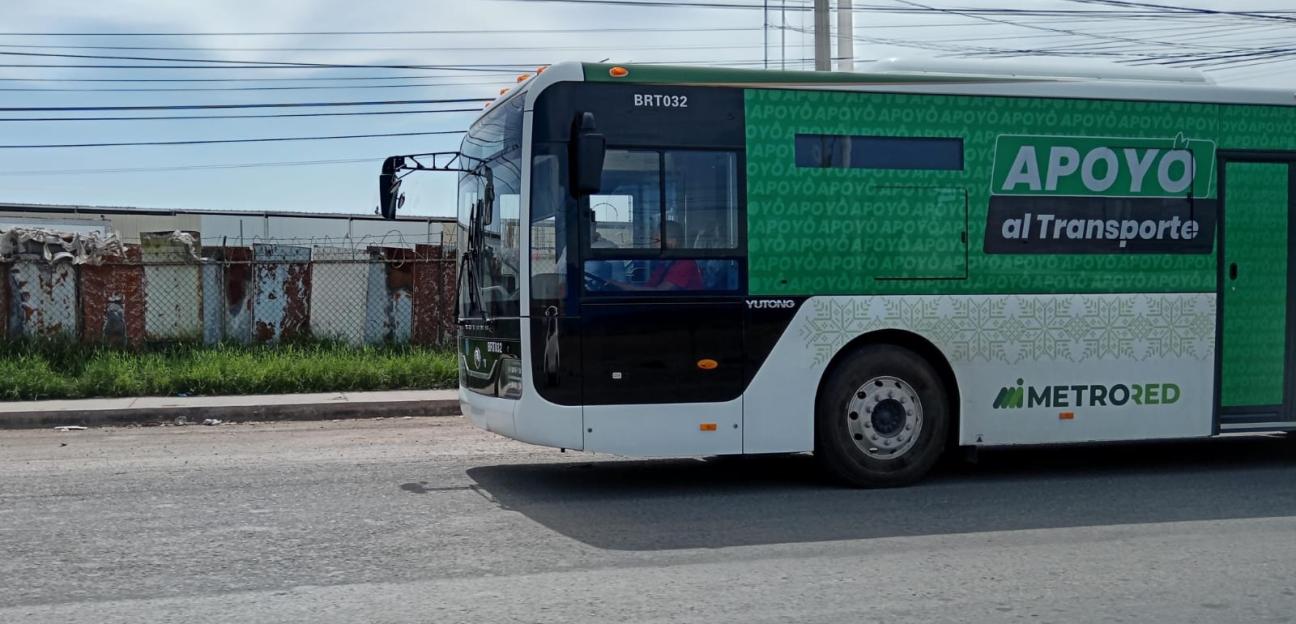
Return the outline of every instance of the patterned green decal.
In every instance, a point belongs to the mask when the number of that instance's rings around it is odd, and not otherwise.
[[[1225,253],[1221,385],[1221,406],[1241,406],[1276,405],[1283,402],[1284,363],[1286,346],[1286,325],[1289,189],[1287,164],[1230,163],[1226,167],[1225,215]],[[1237,267],[1234,280],[1232,265]]]
[[[755,295],[986,293],[1213,292],[1216,286],[1216,260],[1213,245],[1208,253],[985,254],[983,247],[998,142],[1008,135],[1052,136],[1076,149],[1084,166],[1083,137],[1123,136],[1133,149],[1175,148],[1175,139],[1194,154],[1218,134],[1219,106],[1206,104],[919,95],[855,92],[748,89],[746,95],[750,293]],[[964,169],[889,169],[796,167],[796,134],[963,139]],[[888,189],[909,188],[912,197],[935,196],[938,190],[963,189],[967,199],[967,231],[953,219],[933,218],[936,205],[922,201],[918,210],[885,198]],[[952,258],[963,244],[967,244],[966,278]],[[1147,175],[1155,178],[1161,161],[1147,162],[1148,150],[1133,155],[1152,169]],[[1166,170],[1171,189],[1183,174],[1173,161]],[[1296,109],[1279,109],[1296,118]],[[1048,166],[1047,153],[1037,163]],[[1215,196],[1213,188],[1200,199]]]
[[[1220,149],[1249,150],[1296,151],[1296,107],[1284,106],[1233,106],[1223,108],[1221,112],[1218,145]]]

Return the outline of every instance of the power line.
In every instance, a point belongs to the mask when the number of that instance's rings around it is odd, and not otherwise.
[[[383,69],[425,69],[463,72],[476,75],[491,74],[511,74],[532,71],[543,63],[484,64],[456,66],[446,65],[427,66],[407,65],[363,65],[359,64],[347,65],[251,65],[247,66],[233,65],[228,66],[210,65],[181,65],[177,64],[161,65],[121,64],[49,64],[28,63],[24,64],[0,64],[0,68],[90,69],[126,69],[137,70],[200,69],[223,70],[288,70],[362,68]]]
[[[63,83],[68,82],[109,83],[190,83],[259,82],[335,81],[373,81],[396,80],[418,80],[430,78],[471,78],[475,75],[451,74],[420,74],[415,75],[381,76],[356,76],[334,77],[318,76],[291,78],[265,77],[217,78],[22,78],[0,77],[0,82],[48,82]],[[445,84],[463,84],[449,82]]]
[[[327,165],[382,161],[383,157],[357,158],[298,161],[283,161],[240,163],[219,163],[204,165],[184,165],[149,167],[105,168],[91,168],[81,169],[0,171],[0,176],[25,176],[94,174],[160,172],[257,168]]]
[[[424,65],[411,64],[391,65],[321,63],[286,61],[259,61],[141,56],[101,55],[0,51],[0,56],[10,56],[106,60],[129,60],[159,62],[187,62],[228,65],[232,68],[267,67],[320,68],[381,68],[404,69],[434,69],[452,71],[465,70],[478,71],[483,67],[517,67],[517,65]]]
[[[169,87],[108,88],[102,87],[63,88],[25,87],[0,87],[0,92],[145,92],[171,93],[200,92],[243,92],[276,91],[333,90],[377,89],[396,89],[434,87],[478,86],[503,85],[500,80],[485,82],[451,83],[442,82],[368,85],[292,86],[224,87]]]
[[[462,52],[507,50],[512,51],[591,50],[707,50],[741,48],[756,48],[760,45],[717,45],[627,46],[619,44],[562,46],[549,45],[529,46],[451,46],[429,47],[205,47],[183,46],[105,46],[0,44],[0,48],[11,49],[133,50],[205,52],[411,52],[434,52],[455,51]],[[218,61],[223,62],[240,62],[236,61]]]
[[[1289,11],[1234,11],[1198,8],[1142,2],[1136,2],[1121,0],[1070,0],[1079,3],[1147,9],[1155,9],[1170,13],[1239,17],[1254,19],[1275,20],[1290,22],[1296,22],[1296,17],[1288,17]]]
[[[298,118],[368,116],[409,115],[447,113],[480,112],[482,108],[464,108],[458,109],[399,111],[364,111],[333,113],[305,113],[250,115],[204,115],[182,116],[134,116],[112,117],[99,116],[93,117],[26,117],[8,118],[0,117],[0,123],[9,122],[110,121],[192,120],[233,119]]]
[[[637,7],[763,10],[763,3],[748,3],[696,2],[676,0],[653,1],[649,0],[495,0],[500,1]],[[1005,8],[959,8],[957,12],[969,14],[1013,16],[1053,16],[1064,17],[1101,14],[1122,17],[1162,17],[1165,11],[1146,11],[1142,12],[1089,10]],[[892,5],[861,5],[852,8],[857,12],[907,14],[937,12],[932,10],[915,7],[900,7]],[[1292,11],[1259,11],[1252,14],[1270,16],[1296,13]],[[812,8],[804,4],[788,6],[787,10],[807,13]],[[1225,14],[1242,15],[1236,12],[1219,12]],[[1154,8],[1158,5],[1145,5]],[[1120,3],[1125,4],[1142,4],[1138,3]]]
[[[467,72],[465,75],[482,75],[487,74],[506,75],[533,72],[535,67],[548,65],[544,63],[519,63],[486,65],[478,64],[463,67],[458,69],[448,65],[425,66],[354,65],[331,67],[280,65],[262,66],[169,65],[107,64],[32,64],[0,64],[0,68],[84,69],[119,69],[142,70],[198,69],[215,70],[283,70],[328,69],[352,67],[387,69],[442,69]],[[656,64],[699,64],[721,66],[732,65],[735,61],[710,60],[706,61],[672,61],[652,62]],[[748,60],[735,62],[741,64],[750,64]]]
[[[185,110],[218,109],[271,108],[361,106],[427,104],[483,102],[490,98],[452,98],[446,99],[395,100],[377,101],[272,103],[238,104],[210,104],[119,106],[42,107],[0,107],[0,112],[110,111],[151,110]]]
[[[354,36],[393,35],[518,34],[553,34],[619,32],[715,32],[760,30],[754,27],[673,27],[669,28],[653,27],[593,27],[589,28],[523,29],[475,29],[427,30],[347,31],[261,31],[239,32],[0,32],[0,36],[15,36],[58,37],[62,36],[135,37],[195,37],[226,36],[251,37],[258,36]]]
[[[0,145],[0,149],[38,149],[149,146],[175,146],[242,143],[280,142],[334,140],[420,136],[462,134],[462,130],[442,131],[341,135],[321,136],[244,138],[238,139],[124,142],[102,143],[7,145]]]

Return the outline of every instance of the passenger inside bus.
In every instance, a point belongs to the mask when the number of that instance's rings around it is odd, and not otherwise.
[[[612,289],[628,291],[689,290],[701,290],[705,287],[697,261],[691,259],[653,260],[648,279],[641,284],[634,284],[623,281],[607,280]],[[684,227],[676,221],[667,221],[665,225],[666,239],[662,240],[659,234],[653,234],[652,241],[654,246],[660,245],[665,249],[677,249],[683,247],[684,237]]]

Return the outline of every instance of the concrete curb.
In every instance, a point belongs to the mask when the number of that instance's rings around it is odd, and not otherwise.
[[[452,416],[461,414],[458,399],[430,399],[422,400],[378,401],[260,405],[245,405],[173,406],[114,409],[58,409],[0,412],[0,429],[46,428],[66,425],[92,427],[137,424],[175,423],[177,418],[185,418],[191,426],[200,424],[206,419],[217,419],[226,422],[267,421],[297,421],[418,416]]]

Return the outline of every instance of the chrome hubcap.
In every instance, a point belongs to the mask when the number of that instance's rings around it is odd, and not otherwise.
[[[892,459],[903,455],[914,446],[921,432],[923,424],[922,404],[917,394],[909,384],[895,377],[879,376],[868,380],[857,389],[848,403],[845,416],[849,432],[855,445],[868,456],[877,459]]]

